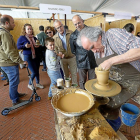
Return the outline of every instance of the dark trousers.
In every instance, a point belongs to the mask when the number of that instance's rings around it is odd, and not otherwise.
[[[95,79],[95,69],[78,69],[79,77],[79,85],[81,89],[85,89],[85,85],[87,78],[88,75],[88,80]]]
[[[45,58],[45,51],[42,51],[42,59],[43,65],[43,69],[46,69],[46,65]]]
[[[24,55],[24,61],[27,61],[28,63],[28,68],[30,69],[31,73],[31,78],[29,81],[29,85],[31,85],[31,80],[32,78],[32,82],[33,81],[35,77],[37,85],[39,82],[39,73],[40,59],[37,58],[37,57],[34,59],[32,59],[32,55]]]

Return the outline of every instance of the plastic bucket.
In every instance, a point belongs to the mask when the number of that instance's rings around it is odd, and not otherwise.
[[[130,126],[134,126],[138,117],[140,112],[138,107],[134,105],[129,103],[126,103],[122,105],[121,108],[121,115],[122,121],[125,125]]]

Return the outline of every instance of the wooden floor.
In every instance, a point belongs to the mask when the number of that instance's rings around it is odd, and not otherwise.
[[[32,103],[15,110],[10,112],[7,116],[3,116],[0,114],[0,140],[56,140],[55,124],[54,119],[54,112],[50,101],[47,100],[48,90],[49,90],[50,80],[46,72],[42,72],[42,65],[40,68],[40,83],[44,85],[46,87],[43,89],[37,89],[37,93],[41,98],[41,100],[37,102],[34,99]],[[3,86],[3,84],[7,81],[1,81],[0,79],[0,112],[5,108],[7,107],[11,107],[12,103],[10,99],[8,93],[9,89],[9,86]],[[28,93],[26,94],[28,95],[23,98],[25,100],[29,99],[32,93],[32,91],[31,90],[27,88],[27,85],[29,80],[26,68],[23,69],[20,69],[20,77],[19,92],[22,93]],[[129,140],[134,140],[135,135],[140,135],[140,117],[139,117],[135,126],[134,127],[130,127],[123,125],[120,129],[120,130],[128,139]],[[140,105],[137,104],[131,100],[130,101],[130,102],[136,105],[140,108]]]

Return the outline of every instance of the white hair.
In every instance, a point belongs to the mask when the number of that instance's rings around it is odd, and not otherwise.
[[[54,28],[56,26],[54,25],[58,22],[59,22],[63,25],[61,21],[59,20],[55,20],[53,24]]]
[[[89,39],[90,41],[95,42],[96,42],[101,34],[102,37],[102,32],[103,32],[101,28],[102,27],[86,27],[82,29],[79,34],[77,40],[77,44],[80,46],[82,46],[81,39],[82,35],[83,36]]]

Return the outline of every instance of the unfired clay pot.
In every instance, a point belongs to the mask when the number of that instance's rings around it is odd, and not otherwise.
[[[109,70],[105,71],[99,71],[98,68],[95,68],[95,73],[97,77],[97,81],[99,85],[105,86],[109,84],[108,82],[109,78]]]

